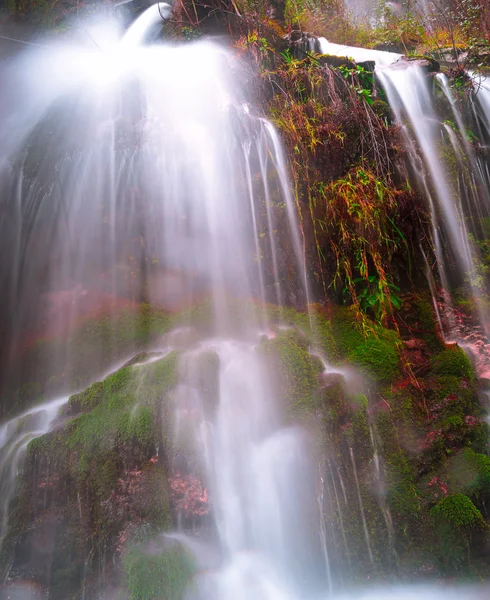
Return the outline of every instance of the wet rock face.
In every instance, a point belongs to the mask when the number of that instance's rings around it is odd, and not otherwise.
[[[445,345],[438,336],[430,302],[407,298],[413,320],[403,317],[403,340],[397,332],[372,323],[353,309],[313,307],[310,315],[268,306],[262,315],[271,325],[267,336],[257,335],[256,350],[277,389],[280,413],[285,425],[307,430],[312,453],[319,463],[317,490],[323,490],[322,508],[327,530],[332,532],[329,549],[332,568],[346,579],[395,573],[399,559],[407,572],[421,574],[415,555],[422,542],[427,546],[427,564],[435,575],[442,573],[440,536],[447,529],[443,521],[431,518],[431,510],[443,499],[460,493],[471,501],[460,501],[472,512],[475,525],[488,517],[483,506],[490,498],[486,450],[488,439],[470,363],[458,345]],[[220,357],[216,352],[202,347],[202,329],[175,329],[168,337],[180,350],[166,354],[145,351],[134,356],[122,368],[70,398],[53,431],[30,443],[18,497],[12,508],[8,554],[9,585],[24,591],[24,582],[33,582],[33,593],[47,593],[56,600],[85,593],[88,599],[99,589],[118,589],[131,600],[138,600],[149,576],[156,587],[172,585],[178,600],[193,567],[180,549],[163,548],[161,533],[180,527],[207,536],[212,529],[213,503],[194,436],[201,418],[212,422],[220,402]],[[481,546],[481,531],[470,527],[460,533],[475,554]],[[456,557],[459,540],[446,538]],[[181,424],[179,437],[175,433],[177,407]],[[454,559],[444,562],[447,573],[454,569]],[[353,377],[353,369],[364,375]]]
[[[345,384],[345,380],[343,375],[339,373],[322,373],[319,378],[321,385],[326,389],[332,388],[339,385],[343,386]]]
[[[298,60],[302,60],[310,54],[317,53],[319,49],[316,37],[301,31],[295,30],[288,36],[286,36],[286,40],[293,56]]]
[[[176,381],[176,353],[161,358],[139,354],[125,366],[102,381],[71,397],[64,412],[64,416],[52,432],[34,440],[28,451],[18,499],[11,512],[12,518],[9,543],[5,545],[12,553],[9,559],[11,577],[19,577],[36,582],[54,598],[66,599],[67,590],[75,597],[83,586],[87,591],[94,585],[111,585],[120,579],[118,568],[114,568],[115,560],[122,556],[134,536],[140,537],[147,527],[152,532],[170,527],[173,519],[166,470],[166,456],[169,449],[165,447],[163,433],[167,426],[165,397]]]
[[[0,587],[0,600],[47,600],[48,597],[41,587],[28,581],[27,582],[19,581]]]

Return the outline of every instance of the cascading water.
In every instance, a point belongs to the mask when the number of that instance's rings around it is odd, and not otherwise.
[[[403,55],[390,52],[360,48],[332,43],[323,38],[317,38],[315,46],[317,45],[319,52],[323,54],[351,58],[357,62],[374,62],[378,65],[391,65],[400,59]]]
[[[2,489],[2,495],[0,509],[0,547],[1,549],[8,527],[8,519],[10,503],[15,492],[17,479],[23,463],[25,452],[30,441],[49,431],[54,424],[61,406],[69,399],[65,397],[41,404],[6,422],[0,428],[0,481]]]
[[[213,337],[198,342],[189,334],[182,357],[180,381],[173,394],[175,413],[175,446],[186,445],[184,465],[178,461],[171,466],[174,479],[195,474],[203,481],[202,502],[210,495],[215,542],[209,541],[222,557],[219,571],[199,578],[199,593],[208,598],[290,598],[325,587],[326,571],[318,528],[315,469],[310,469],[309,450],[302,430],[286,426],[276,403],[274,386],[256,348],[267,323],[253,311],[240,320],[233,297],[282,300],[285,259],[279,253],[288,253],[288,279],[295,264],[297,303],[307,299],[303,254],[283,153],[277,133],[269,122],[252,114],[236,76],[242,67],[222,47],[206,41],[180,47],[141,44],[161,20],[162,7],[153,6],[137,20],[118,43],[98,27],[90,29],[90,47],[49,46],[23,57],[37,77],[19,77],[25,103],[9,109],[1,177],[11,201],[5,208],[3,245],[13,258],[13,270],[2,273],[2,283],[12,291],[10,303],[12,317],[13,365],[25,341],[26,330],[34,337],[66,334],[102,300],[108,312],[143,302],[172,308],[185,306],[201,296],[211,297]],[[193,378],[202,353],[215,353],[220,365],[216,397],[203,397]],[[67,343],[44,365],[64,372],[75,359],[78,349]],[[289,230],[288,247],[281,248],[274,234],[280,220]],[[22,447],[50,427],[53,418],[21,440]],[[32,321],[33,305],[41,300],[47,309],[42,317]],[[3,463],[10,472],[10,491],[17,464],[6,456]],[[272,273],[263,269],[263,254],[271,255]],[[172,337],[186,339],[186,332],[176,332]],[[9,434],[10,451],[18,452]],[[7,519],[8,497],[1,517]],[[75,383],[65,377],[64,386]]]
[[[438,73],[433,79],[428,72],[429,64],[421,65],[419,61],[408,61],[400,54],[332,44],[322,37],[313,44],[321,53],[352,58],[358,62],[374,61],[377,79],[383,88],[396,120],[400,126],[405,146],[409,151],[412,181],[427,200],[431,215],[433,240],[439,277],[444,293],[445,314],[443,315],[441,331],[448,342],[459,342],[474,356],[478,366],[478,372],[485,376],[488,371],[488,318],[484,304],[480,300],[481,293],[479,277],[475,267],[477,260],[477,249],[472,241],[479,236],[481,224],[489,215],[488,191],[490,184],[487,162],[482,152],[477,153],[468,140],[469,130],[445,75]],[[456,324],[449,292],[456,272],[460,283],[466,286],[477,307],[478,317],[477,331],[470,334]],[[472,109],[477,130],[482,142],[487,142],[489,135],[489,94],[485,77],[477,76],[474,81]],[[444,124],[436,109],[437,88],[441,91],[450,113]],[[438,313],[440,300],[430,275],[429,282],[433,289],[434,304]],[[455,163],[450,172],[451,161]]]
[[[423,67],[415,63],[407,65],[399,62],[388,68],[377,68],[376,74],[385,91],[398,123],[403,125],[403,133],[407,146],[411,151],[412,170],[419,188],[429,201],[433,231],[433,238],[440,280],[443,288],[445,310],[442,331],[447,341],[460,343],[474,358],[480,376],[487,376],[489,359],[489,344],[488,317],[485,305],[481,301],[481,283],[475,265],[477,261],[477,249],[473,241],[478,238],[484,221],[489,215],[488,189],[490,181],[486,172],[486,162],[476,154],[467,137],[468,133],[461,113],[445,76],[439,73],[434,80],[442,91],[455,122],[451,124],[449,120],[442,124],[435,110],[434,90]],[[459,284],[464,283],[474,301],[478,316],[470,333],[457,325],[449,293],[451,276],[450,270],[458,273]],[[479,106],[484,107],[484,91],[476,89],[476,99]],[[455,163],[450,172],[447,164]],[[434,298],[435,305],[439,302],[437,294]],[[488,136],[487,130],[483,138]]]
[[[184,355],[182,378],[190,382],[204,353],[214,352],[219,362],[219,398],[213,398],[212,404],[192,385],[179,385],[174,396],[176,407],[176,438],[187,437],[193,440],[193,460],[186,457],[187,469],[191,461],[195,472],[203,471],[210,496],[223,566],[216,572],[202,575],[197,584],[204,597],[223,598],[291,598],[308,591],[324,570],[317,521],[311,514],[315,497],[315,472],[310,465],[305,437],[298,428],[285,428],[274,401],[274,389],[254,344],[248,341],[225,340],[207,340]]]
[[[439,149],[439,123],[434,110],[426,75],[419,65],[405,65],[401,68],[383,69],[377,70],[377,75],[386,91],[389,102],[395,113],[397,121],[401,124],[407,119],[409,129],[405,130],[407,135],[411,135],[412,130],[423,160],[427,175],[420,173],[421,178],[427,177],[428,181],[423,182],[424,189],[434,189],[437,200],[437,209],[433,210],[433,228],[440,231],[442,219],[449,238],[455,261],[462,273],[471,274],[473,270],[472,258],[462,213],[455,194],[451,188],[444,168]],[[440,263],[444,265],[444,257],[438,256]],[[435,232],[434,237],[439,234]]]
[[[305,278],[302,268],[301,249],[293,201],[287,189],[284,160],[273,128],[264,120],[251,115],[235,76],[241,67],[222,49],[208,41],[180,47],[134,45],[161,14],[153,6],[126,34],[121,43],[109,44],[107,32],[95,48],[90,41],[102,33],[94,27],[88,47],[48,47],[24,58],[38,77],[21,79],[24,101],[6,123],[6,139],[16,139],[16,146],[4,160],[4,189],[12,199],[5,209],[3,244],[15,266],[2,274],[3,287],[10,289],[11,336],[19,343],[20,332],[30,331],[33,338],[69,330],[72,324],[103,303],[109,311],[119,304],[145,302],[176,308],[210,293],[218,327],[227,326],[226,294],[276,300],[281,267],[276,266],[280,247],[273,233],[280,219],[290,226],[293,262],[296,252],[299,289]],[[276,255],[274,273],[264,276],[262,254]],[[54,360],[65,361],[69,348],[63,348]],[[284,208],[276,209],[282,199]]]

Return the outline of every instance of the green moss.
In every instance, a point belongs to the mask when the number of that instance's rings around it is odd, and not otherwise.
[[[473,372],[471,364],[468,358],[462,349],[458,345],[447,347],[447,348],[432,358],[431,361],[432,371],[437,374],[446,375],[452,375],[456,377],[463,378],[471,381],[473,377]]]
[[[92,386],[86,391],[85,404],[92,401],[86,399],[96,397],[98,402],[90,411],[82,414],[71,421],[67,427],[67,436],[66,443],[69,448],[78,452],[82,466],[90,465],[90,457],[108,452],[120,445],[135,442],[142,448],[155,444],[155,436],[159,435],[157,428],[157,412],[159,401],[166,392],[174,386],[177,380],[177,371],[178,353],[174,352],[155,362],[140,366],[126,367],[113,374],[96,387]],[[91,388],[95,389],[94,396],[91,396]]]
[[[438,335],[436,328],[436,316],[432,300],[429,295],[421,294],[411,296],[409,303],[409,309],[412,310],[416,320],[414,326],[421,331],[421,334],[429,349],[436,352],[444,349],[444,343],[440,335]]]
[[[440,401],[449,397],[456,396],[462,400],[464,405],[470,406],[474,395],[473,389],[461,386],[461,379],[453,375],[438,375],[437,377],[433,377],[430,379],[431,387],[435,395],[435,400]]]
[[[294,331],[282,331],[273,339],[264,341],[258,349],[274,361],[280,390],[283,398],[297,416],[303,417],[310,414],[320,406],[321,398],[318,392],[318,376],[323,368],[320,361],[311,357],[305,347],[304,340]]]
[[[332,320],[333,334],[340,350],[348,360],[363,371],[377,382],[393,381],[398,376],[400,365],[398,346],[400,342],[398,334],[366,320],[351,308],[345,309],[338,308],[335,312]]]
[[[466,416],[473,416],[481,410],[478,397],[472,385],[468,384],[468,379],[450,375],[432,375],[427,379],[429,392],[426,397],[430,400],[428,405],[431,415],[433,429],[439,429],[446,432],[452,432],[453,442],[457,439],[462,443],[480,448],[482,443],[486,443],[486,435],[481,436],[480,434],[485,434],[485,430],[480,428],[480,423],[477,417],[474,424],[467,426],[466,421]],[[441,445],[441,450],[445,449]]]
[[[66,437],[63,430],[56,430],[45,434],[30,441],[27,447],[27,464],[35,465],[42,456],[46,460],[52,469],[61,472],[67,471],[69,460],[69,454],[66,450]]]
[[[122,442],[129,442],[134,439],[138,440],[138,443],[144,446],[149,445],[154,439],[154,415],[150,408],[145,406],[136,406],[131,413],[125,412],[122,417],[119,423],[118,436]]]
[[[178,352],[173,352],[167,356],[167,357],[149,365],[146,370],[152,377],[155,383],[168,389],[172,387],[177,383],[178,375],[178,371],[177,367],[179,356]]]
[[[471,428],[467,435],[466,442],[475,452],[480,453],[487,453],[490,445],[490,425],[486,422],[480,421],[477,425]]]
[[[346,412],[347,406],[345,396],[344,384],[343,380],[338,380],[335,384],[328,386],[324,391],[325,404],[328,412],[329,418],[332,421],[338,418]]]
[[[449,488],[452,493],[459,492],[471,497],[474,496],[483,496],[485,497],[490,495],[490,457],[476,452],[470,448],[463,448],[456,456],[452,457],[447,466],[448,482]]]
[[[349,445],[355,449],[356,456],[365,461],[370,460],[373,455],[373,448],[369,426],[367,411],[368,403],[368,399],[364,394],[359,394],[350,399],[353,410],[352,414],[350,418],[351,422],[351,426],[343,430]]]
[[[185,589],[190,583],[195,572],[195,566],[190,558],[182,548],[176,546],[160,553],[146,553],[140,548],[133,548],[124,556],[124,568],[126,575],[129,600],[182,600]]]
[[[358,318],[362,318],[353,309],[341,308],[337,308],[334,313],[332,319],[332,324],[333,334],[340,351],[344,357],[365,341],[365,336],[362,327],[362,323]]]
[[[99,404],[104,399],[104,384],[101,382],[96,382],[81,392],[70,397],[68,403],[71,410],[76,413],[81,411],[90,410]]]
[[[116,453],[112,452],[102,458],[100,464],[98,464],[94,470],[94,486],[97,496],[102,499],[108,497],[110,493],[115,487],[119,474],[119,461]]]
[[[333,364],[337,363],[342,357],[333,334],[333,330],[330,318],[322,307],[317,304],[309,305],[309,313],[301,312],[289,307],[281,307],[274,305],[269,305],[258,308],[252,304],[250,308],[253,312],[258,310],[258,315],[263,319],[273,324],[289,325],[302,333],[308,340],[312,348],[320,353]]]
[[[126,387],[131,377],[132,372],[130,367],[124,367],[108,377],[104,380],[103,385],[103,389],[105,396],[110,396],[110,395],[120,391]]]
[[[401,447],[398,438],[398,432],[389,414],[385,412],[379,412],[376,417],[376,427],[382,443],[382,454],[386,464],[388,473],[388,479],[387,500],[397,516],[404,518],[416,518],[420,513],[420,500],[415,483],[415,476],[414,469]]]
[[[436,524],[447,524],[457,528],[467,528],[484,529],[486,524],[480,512],[473,503],[470,498],[463,494],[456,494],[445,497],[435,506],[431,509],[430,514]]]
[[[340,351],[334,336],[332,324],[327,316],[321,313],[320,308],[314,305],[311,310],[310,318],[308,323],[310,332],[314,347],[317,347],[322,354],[328,359],[331,364],[335,364],[338,363],[341,357]]]
[[[363,370],[377,382],[393,381],[399,373],[399,368],[400,364],[397,346],[398,339],[395,333],[391,339],[371,337],[362,344],[357,347],[348,355],[348,359]]]

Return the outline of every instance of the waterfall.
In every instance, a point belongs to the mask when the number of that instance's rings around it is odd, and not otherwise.
[[[140,46],[123,43],[142,27],[137,20],[119,44],[110,45],[110,51],[72,45],[49,47],[19,59],[24,100],[6,123],[6,136],[24,140],[5,158],[4,185],[8,193],[2,245],[14,263],[2,275],[2,282],[11,292],[9,302],[14,340],[29,332],[30,337],[55,335],[66,332],[96,306],[104,305],[107,311],[144,302],[173,309],[192,303],[197,297],[211,296],[217,328],[230,326],[227,295],[277,301],[280,281],[285,275],[285,261],[296,270],[296,284],[291,280],[299,304],[307,301],[304,251],[299,236],[295,202],[290,193],[286,165],[277,134],[269,122],[252,113],[240,84],[241,66],[222,46],[204,41],[177,47],[165,44]],[[287,223],[293,244],[291,250],[283,249],[275,233],[279,221]],[[73,349],[65,348],[51,361],[63,363]],[[274,256],[272,273],[264,264],[264,254]],[[277,258],[281,251],[289,254],[279,268]],[[36,99],[41,87],[44,104],[42,112]]]
[[[155,395],[164,444],[145,450],[146,472],[159,462],[159,450],[165,445],[160,475],[168,476],[168,493],[185,490],[175,502],[175,529],[158,536],[190,551],[198,569],[185,598],[200,600],[302,600],[338,597],[336,583],[355,575],[349,523],[351,509],[360,515],[361,549],[368,556],[370,573],[376,576],[380,543],[371,520],[362,455],[350,441],[343,464],[327,458],[313,431],[333,416],[315,406],[309,423],[294,424],[280,389],[283,382],[264,357],[264,347],[283,331],[271,325],[267,304],[273,301],[280,317],[291,304],[307,310],[313,300],[296,198],[291,193],[286,154],[275,126],[254,109],[244,82],[247,68],[222,43],[206,41],[177,45],[157,40],[162,21],[172,9],[162,2],[147,9],[122,36],[109,26],[87,27],[86,43],[61,41],[20,54],[7,77],[12,90],[0,113],[4,142],[0,151],[0,249],[6,258],[0,269],[0,288],[8,290],[6,308],[10,352],[4,370],[12,387],[31,374],[22,362],[23,351],[35,349],[39,340],[61,340],[51,352],[39,352],[37,369],[63,390],[81,390],[73,365],[85,359],[92,370],[84,380],[105,388],[97,375],[138,369],[178,353],[175,382]],[[430,207],[441,283],[449,288],[448,245],[461,276],[473,274],[473,252],[463,207],[441,164],[440,143],[449,145],[461,164],[465,150],[454,130],[439,123],[425,72],[396,54],[341,46],[319,39],[322,52],[377,63],[376,72],[404,135],[419,188],[425,191]],[[9,514],[29,444],[36,438],[91,414],[71,408],[67,394],[48,401],[42,395],[33,407],[5,421],[0,428],[1,544],[7,536]],[[90,599],[92,566],[99,563],[98,596],[104,598],[109,556],[104,540],[102,549],[86,543],[81,596]],[[351,375],[349,367],[332,368],[325,357],[311,354],[300,325],[294,325],[303,368],[312,367],[311,382],[322,375]],[[401,589],[354,591],[354,598],[441,598],[441,592]],[[95,316],[108,344],[101,351],[72,333]],[[144,327],[136,333],[105,329],[105,319],[140,313]],[[162,308],[170,324],[167,331],[149,339],[149,307]],[[375,432],[370,428],[374,475],[380,496],[384,477]],[[391,515],[383,498],[380,502],[388,533],[386,543],[396,560]],[[480,125],[489,117],[487,88],[481,88],[477,109]],[[465,126],[443,78],[438,78],[442,92],[451,104],[461,136]],[[198,300],[205,300],[210,312],[205,326],[198,327],[201,316],[193,312]],[[475,183],[486,178],[477,156],[470,160]],[[76,493],[75,515],[82,523],[86,511],[81,492]],[[213,363],[213,381],[202,382],[202,363]],[[130,423],[141,409],[139,391],[127,416]],[[121,547],[129,548],[127,531],[116,531]],[[188,309],[186,327],[172,319]],[[115,484],[110,497],[96,504],[117,502]],[[437,310],[436,287],[430,271],[429,278]],[[338,523],[328,522],[327,503]],[[143,346],[147,354],[134,356]]]
[[[198,585],[209,597],[227,598],[241,592],[239,597],[248,598],[252,593],[261,598],[289,598],[292,590],[308,589],[315,572],[322,569],[322,555],[315,520],[311,520],[310,508],[315,504],[315,465],[309,460],[306,439],[299,428],[282,426],[270,381],[254,345],[248,342],[222,339],[209,339],[185,354],[183,374],[195,372],[195,365],[205,353],[214,352],[219,360],[219,396],[211,408],[199,389],[180,385],[174,397],[180,432],[186,420],[193,447],[179,473],[192,471],[192,477],[202,472],[212,503],[213,519],[222,556],[222,566],[218,571],[201,575]],[[192,536],[187,544],[192,548]]]
[[[162,6],[151,6],[118,41],[106,36],[106,28],[92,28],[88,46],[61,43],[19,58],[24,101],[8,116],[7,137],[16,139],[4,161],[3,181],[10,195],[5,207],[9,217],[4,242],[12,263],[2,279],[11,291],[12,335],[19,349],[26,332],[34,336],[63,336],[67,341],[44,365],[66,373],[80,350],[69,342],[69,332],[102,301],[108,314],[147,303],[173,310],[192,305],[197,298],[208,297],[212,309],[209,337],[196,341],[190,331],[174,330],[154,347],[160,357],[182,340],[179,381],[172,395],[173,431],[176,454],[170,467],[171,485],[191,482],[198,494],[199,516],[206,515],[209,533],[206,543],[221,558],[218,570],[200,575],[198,586],[203,596],[217,598],[292,598],[321,589],[330,575],[326,533],[320,536],[317,529],[324,524],[316,489],[316,471],[304,430],[285,423],[273,381],[257,348],[267,324],[262,312],[251,310],[241,319],[236,298],[281,302],[288,289],[281,282],[290,280],[297,304],[306,306],[309,296],[296,204],[291,192],[285,157],[278,134],[270,122],[254,113],[240,84],[243,66],[221,45],[207,41],[178,46],[145,43],[159,22]],[[199,361],[210,354],[217,358],[219,373],[214,397],[204,394],[196,382]],[[194,549],[193,524],[181,510],[174,538]],[[275,234],[279,222],[290,232],[285,246]],[[51,421],[28,436],[29,440],[49,429]],[[16,461],[6,461],[14,478]],[[5,521],[9,509],[6,500],[2,515]],[[42,110],[37,103],[42,88]]]
[[[10,504],[16,491],[19,473],[22,468],[26,450],[29,443],[34,439],[50,431],[55,421],[61,406],[67,402],[68,398],[64,397],[40,404],[9,420],[0,427],[0,481],[2,492],[0,507],[0,550],[8,530],[8,520]]]
[[[372,61],[376,63],[376,65],[385,66],[393,64],[402,58],[402,55],[390,52],[354,47],[332,43],[323,38],[317,38],[319,52],[323,54],[350,58],[358,62],[365,62]]]
[[[321,53],[352,58],[358,62],[371,61],[375,63],[375,75],[384,92],[401,131],[411,166],[411,182],[425,197],[431,214],[432,236],[437,262],[437,269],[449,315],[453,313],[449,291],[456,275],[474,300],[478,315],[478,321],[488,339],[486,307],[480,299],[481,293],[477,269],[478,251],[473,242],[481,227],[480,222],[488,217],[490,208],[488,191],[490,184],[488,165],[481,151],[477,152],[468,139],[468,126],[446,76],[438,72],[433,79],[427,70],[428,66],[418,61],[411,61],[399,54],[333,44],[320,37],[315,44]],[[481,142],[487,143],[490,132],[490,93],[486,78],[469,72],[468,76],[473,78],[471,108]],[[442,329],[448,341],[457,341],[460,336],[453,320],[445,323]],[[436,107],[436,95],[439,91],[447,103],[448,116],[440,116]],[[435,305],[438,301],[431,275],[429,279]],[[456,166],[449,171],[446,158],[454,161]],[[450,124],[449,116],[454,120],[454,125]]]

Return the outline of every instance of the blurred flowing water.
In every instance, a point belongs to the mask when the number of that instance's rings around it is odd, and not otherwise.
[[[318,529],[320,517],[316,500],[316,479],[305,434],[298,428],[286,427],[276,406],[274,385],[256,349],[267,324],[253,311],[240,319],[232,297],[282,303],[281,279],[291,279],[300,305],[308,300],[296,208],[290,190],[284,154],[274,126],[251,110],[240,81],[247,79],[244,67],[224,48],[208,41],[178,46],[151,41],[170,7],[153,5],[122,36],[108,23],[88,27],[87,44],[55,43],[20,54],[9,74],[12,87],[0,114],[5,143],[0,156],[2,191],[1,246],[9,260],[1,272],[1,287],[10,291],[6,309],[10,316],[12,359],[22,346],[26,332],[65,337],[88,311],[104,302],[109,313],[123,304],[136,305],[143,302],[173,310],[187,306],[204,294],[212,299],[212,337],[204,342],[184,344],[181,380],[174,393],[176,445],[183,431],[188,432],[186,446],[194,448],[199,471],[212,498],[215,542],[210,542],[221,557],[219,570],[201,578],[198,593],[207,598],[286,598],[300,595],[302,589],[323,590],[328,575]],[[9,449],[2,462],[2,517],[5,521],[28,441],[54,427],[59,400],[38,407],[8,422],[1,431],[2,445]],[[219,359],[219,390],[214,406],[207,405],[193,379],[195,361],[211,350]],[[68,341],[50,360],[48,367],[64,368],[74,359]],[[280,220],[286,243],[281,246],[275,235]],[[169,343],[186,334],[176,332]],[[238,333],[235,321],[244,322]]]
[[[68,401],[67,397],[50,401],[36,406],[17,416],[0,426],[0,481],[2,485],[2,494],[0,502],[0,549],[3,543],[8,527],[9,506],[16,489],[16,482],[26,449],[30,441],[48,432],[55,423],[60,407]]]
[[[486,155],[490,137],[490,88],[486,77],[469,72],[466,77],[472,80],[465,99],[469,106],[463,115],[464,102],[458,101],[446,75],[442,73],[432,74],[429,61],[409,60],[397,53],[331,44],[324,37],[311,41],[311,50],[335,56],[347,56],[360,63],[374,63],[374,74],[384,93],[400,131],[408,156],[410,182],[425,199],[431,216],[432,242],[435,254],[435,265],[441,289],[436,289],[432,275],[428,272],[434,305],[446,342],[459,342],[472,357],[481,376],[486,377],[490,372],[490,321],[487,308],[482,296],[486,293],[478,266],[481,261],[477,241],[486,237],[486,224],[490,215],[490,174]],[[463,288],[475,305],[476,318],[469,331],[457,321],[449,290],[456,287]],[[476,134],[479,144],[474,144]]]
[[[2,209],[0,220],[3,262],[0,285],[10,292],[5,303],[5,326],[11,335],[13,354],[31,338],[67,333],[80,318],[103,305],[109,311],[123,303],[135,305],[141,302],[176,310],[205,295],[211,295],[217,329],[228,326],[227,294],[280,302],[279,280],[296,269],[299,304],[306,302],[302,254],[295,204],[290,194],[284,158],[276,132],[270,123],[252,112],[240,80],[246,80],[245,67],[220,45],[206,41],[183,45],[146,43],[162,22],[161,13],[168,5],[151,6],[120,38],[115,24],[103,23],[86,27],[85,43],[56,42],[22,53],[3,75],[8,82],[0,115],[3,140],[0,156]],[[288,259],[275,236],[279,218],[287,231]],[[66,360],[71,348],[63,348],[53,362]]]

